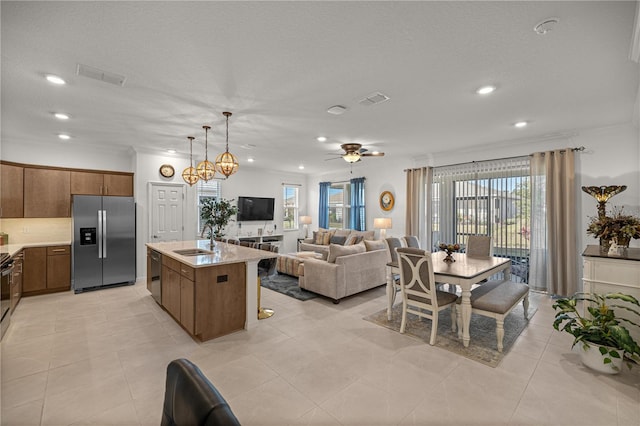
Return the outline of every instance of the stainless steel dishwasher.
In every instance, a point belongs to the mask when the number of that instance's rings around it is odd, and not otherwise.
[[[153,297],[157,303],[161,305],[161,297],[162,289],[161,285],[162,275],[162,254],[156,251],[151,250],[149,254],[150,258],[150,277],[149,288]]]

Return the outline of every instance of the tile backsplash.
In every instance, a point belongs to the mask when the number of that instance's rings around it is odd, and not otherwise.
[[[21,218],[19,219],[4,219],[0,220],[0,231],[9,235],[9,244],[70,241],[72,240],[72,218]]]

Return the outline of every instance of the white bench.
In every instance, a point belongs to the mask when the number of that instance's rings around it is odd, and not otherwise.
[[[498,352],[502,352],[503,348],[504,326],[504,318],[523,300],[524,316],[526,320],[528,318],[529,296],[529,286],[523,283],[518,283],[508,280],[502,280],[500,281],[489,281],[477,287],[471,291],[471,299],[472,313],[474,313],[493,318],[496,320],[496,331]],[[458,337],[462,339],[462,331],[460,327],[461,321],[461,309],[458,309],[457,317],[458,327]],[[460,297],[457,302],[460,303]]]

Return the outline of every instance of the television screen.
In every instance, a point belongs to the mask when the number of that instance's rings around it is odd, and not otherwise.
[[[274,198],[256,197],[246,197],[240,196],[238,199],[238,208],[237,221],[262,221],[273,220],[274,216]]]

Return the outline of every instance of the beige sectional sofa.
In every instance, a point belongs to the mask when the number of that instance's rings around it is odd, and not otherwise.
[[[386,264],[388,260],[388,256],[384,241],[373,241],[365,240],[361,243],[349,246],[343,246],[336,244],[330,244],[327,248],[327,255],[326,260],[314,259],[305,259],[304,266],[304,275],[299,277],[299,287],[317,293],[330,298],[337,304],[342,298],[386,284]]]
[[[365,240],[374,240],[375,235],[375,231],[355,231],[347,229],[332,230],[321,228],[319,230],[314,232],[314,236],[311,238],[307,238],[300,242],[299,251],[313,251],[322,254],[324,259],[326,260],[329,250],[330,244],[334,244],[344,246],[355,244]]]

